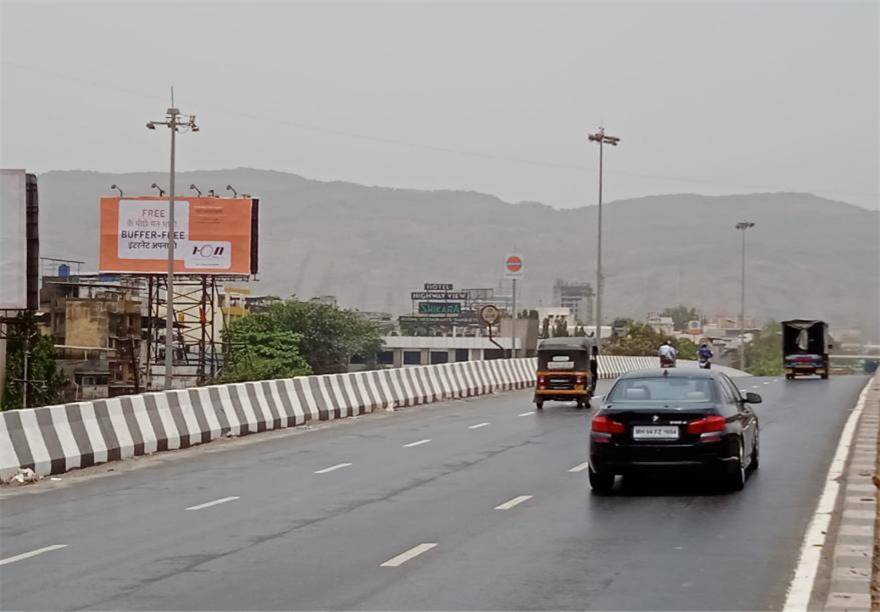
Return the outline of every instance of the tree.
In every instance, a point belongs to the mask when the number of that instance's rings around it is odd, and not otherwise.
[[[6,378],[2,409],[6,410],[23,408],[23,386],[21,381],[24,377],[24,355],[26,339],[30,337],[30,355],[28,359],[28,379],[33,380],[28,389],[28,407],[56,404],[64,402],[64,389],[68,382],[67,376],[56,367],[54,349],[54,337],[39,334],[33,313],[25,312],[18,316],[16,323],[8,325],[9,333],[7,343],[6,368]]]
[[[677,358],[687,360],[697,360],[699,347],[696,343],[686,338],[681,338],[673,342],[677,352]]]
[[[674,329],[680,331],[687,331],[688,322],[692,320],[699,320],[700,318],[696,308],[683,305],[676,305],[678,306],[666,308],[660,315],[673,318]]]
[[[615,355],[638,356],[655,356],[660,346],[666,338],[647,324],[633,322],[626,327],[624,333],[611,339],[604,350],[604,354]]]
[[[778,322],[773,321],[766,324],[762,329],[759,336],[745,347],[747,370],[750,374],[758,376],[777,376],[783,374],[782,338],[780,326]]]
[[[253,313],[232,322],[223,332],[224,341],[228,347],[222,379],[227,382],[237,382],[295,377],[310,374],[312,370],[299,353],[300,336],[292,331],[283,329],[266,313]]]
[[[265,311],[281,328],[299,335],[299,352],[316,374],[334,373],[347,371],[348,365],[352,357],[360,355],[368,365],[375,365],[376,356],[382,345],[381,335],[375,325],[354,312],[321,303],[289,300],[269,305]]]

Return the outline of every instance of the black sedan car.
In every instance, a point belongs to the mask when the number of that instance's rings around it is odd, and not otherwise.
[[[618,379],[604,400],[603,407],[591,421],[589,464],[589,481],[594,492],[609,492],[613,487],[616,475],[659,469],[695,469],[713,474],[727,489],[742,490],[748,471],[758,468],[759,452],[759,433],[758,420],[750,405],[763,401],[757,393],[746,393],[745,398],[727,375],[716,371],[697,369],[658,369],[628,372]]]

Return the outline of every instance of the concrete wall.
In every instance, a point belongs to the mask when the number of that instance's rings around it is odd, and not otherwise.
[[[0,481],[7,481],[22,468],[31,468],[42,476],[125,458],[206,443],[225,435],[235,436],[301,425],[311,420],[322,421],[355,416],[389,408],[409,406],[533,386],[535,378],[536,358],[524,358],[484,361],[474,361],[405,368],[212,386],[150,393],[0,413]],[[599,370],[600,378],[613,378],[630,369],[658,366],[656,357],[600,357]],[[684,367],[695,367],[695,363],[679,363]],[[468,406],[478,410],[479,402]]]

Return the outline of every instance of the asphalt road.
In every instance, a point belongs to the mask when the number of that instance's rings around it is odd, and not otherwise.
[[[188,457],[107,478],[86,479],[61,489],[5,494],[0,507],[0,608],[16,609],[779,609],[841,429],[866,379],[853,376],[821,380],[739,379],[741,387],[761,393],[761,467],[741,493],[719,493],[711,485],[673,477],[659,481],[624,482],[610,498],[589,495],[585,470],[570,471],[586,462],[587,414],[565,404],[547,404],[543,413],[532,413],[529,391],[414,408],[397,414],[366,417],[297,436],[267,436],[263,441],[222,452],[192,452]]]

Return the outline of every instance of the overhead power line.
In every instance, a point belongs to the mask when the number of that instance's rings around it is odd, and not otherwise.
[[[214,112],[261,122],[340,137],[467,157],[518,164],[564,169],[576,170],[582,172],[595,172],[595,167],[572,163],[549,161],[442,146],[355,132],[250,113],[217,106],[207,106]],[[626,177],[689,184],[696,184],[770,192],[803,191],[802,189],[786,189],[776,186],[749,184],[708,178],[666,175],[606,169],[606,173]],[[165,98],[152,93],[112,85],[2,59],[1,65],[50,77],[119,93],[152,100],[161,100]],[[812,193],[840,196],[863,197],[878,197],[878,192],[855,192],[832,189],[811,189]]]

